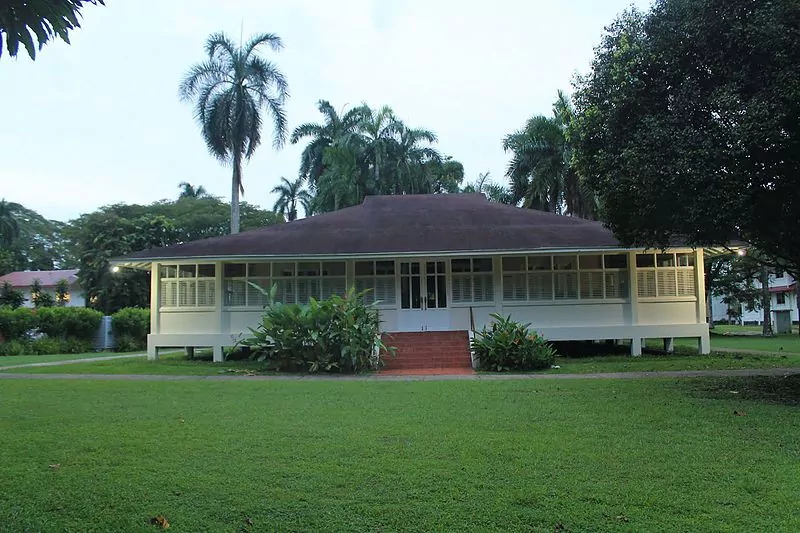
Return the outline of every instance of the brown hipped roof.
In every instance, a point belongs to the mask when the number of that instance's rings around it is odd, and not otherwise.
[[[50,271],[21,271],[9,273],[0,277],[0,285],[8,281],[11,286],[19,288],[26,288],[33,284],[34,281],[38,279],[42,287],[50,288],[56,286],[59,281],[66,280],[69,285],[75,285],[78,281],[77,275],[79,270],[54,270]]]
[[[510,251],[534,251],[540,249],[600,249],[621,247],[610,231],[597,222],[489,202],[482,194],[438,194],[429,195],[368,196],[360,205],[283,224],[273,225],[237,234],[206,239],[134,253],[117,261],[132,261],[210,257],[261,256],[312,256],[435,253]]]

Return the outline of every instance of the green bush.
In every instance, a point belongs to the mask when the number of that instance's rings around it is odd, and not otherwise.
[[[63,351],[65,341],[56,338],[44,337],[28,342],[27,350],[29,355],[45,355],[67,353]]]
[[[96,336],[103,314],[99,311],[86,308],[70,307],[47,307],[35,310],[38,321],[39,330],[50,338],[63,339],[75,339],[85,341],[92,341]]]
[[[10,356],[25,355],[29,354],[28,347],[26,343],[22,341],[18,340],[10,340],[0,344],[0,356]]]
[[[493,322],[488,330],[485,326],[482,331],[476,331],[471,343],[472,350],[477,360],[480,369],[492,371],[527,370],[536,370],[550,368],[555,359],[555,350],[547,341],[536,333],[529,330],[530,324],[522,324],[512,320],[510,316],[504,317],[498,314],[492,314]]]
[[[112,315],[112,321],[111,325],[118,351],[133,351],[140,350],[146,347],[147,337],[150,327],[150,313],[148,309],[136,308],[125,308],[118,311]]]
[[[268,302],[258,328],[251,328],[252,337],[242,341],[241,345],[251,350],[252,358],[265,362],[268,369],[280,371],[295,371],[356,373],[379,368],[383,363],[380,353],[387,351],[380,338],[379,318],[374,306],[364,303],[363,294],[350,289],[345,297],[336,296],[320,301],[312,299],[308,305],[284,304],[273,301],[276,289],[274,286],[271,291],[265,292]]]
[[[37,328],[39,324],[38,317],[32,309],[21,307],[13,309],[10,307],[0,307],[0,336],[2,341],[25,340],[29,337],[29,333]]]

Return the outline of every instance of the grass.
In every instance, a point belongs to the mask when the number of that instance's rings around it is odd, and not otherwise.
[[[32,363],[38,363],[58,361],[91,358],[104,357],[120,355],[129,355],[136,352],[125,353],[105,352],[86,352],[88,353],[74,354],[31,355],[9,356],[0,356],[0,367]]]
[[[798,462],[800,458],[800,411],[791,404],[800,398],[800,380],[791,378],[778,389],[770,382],[710,380],[435,382],[176,382],[4,381],[0,417],[0,518],[4,531],[153,531],[147,520],[161,514],[170,522],[170,531],[718,531],[797,531],[800,527]],[[763,389],[782,393],[762,398]]]

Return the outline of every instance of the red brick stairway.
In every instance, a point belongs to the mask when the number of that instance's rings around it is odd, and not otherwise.
[[[445,331],[441,332],[411,332],[383,334],[383,342],[388,346],[396,348],[395,357],[385,356],[385,367],[381,372],[385,374],[412,375],[451,374],[467,374],[472,372],[468,331]]]

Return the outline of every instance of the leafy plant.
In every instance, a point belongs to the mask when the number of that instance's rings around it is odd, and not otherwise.
[[[51,294],[46,292],[39,292],[36,296],[32,298],[35,308],[52,307],[56,305],[56,301],[55,297]]]
[[[365,304],[363,294],[350,288],[344,297],[336,295],[321,301],[313,299],[306,305],[280,303],[275,301],[276,285],[268,291],[256,285],[250,284],[266,296],[268,301],[260,325],[250,329],[252,336],[239,344],[250,349],[254,359],[265,362],[268,369],[282,371],[335,372],[354,373],[377,369],[384,364],[380,353],[392,353],[381,341],[378,314],[373,304]]]
[[[147,338],[150,328],[150,313],[148,309],[136,308],[124,308],[112,315],[112,331],[114,335],[118,351],[132,351],[139,350],[145,347],[147,342]]]
[[[37,328],[38,324],[38,319],[33,310],[29,308],[22,308],[0,307],[0,340],[4,341],[25,340],[29,337],[29,333]]]
[[[65,306],[69,301],[70,297],[69,286],[68,282],[64,279],[60,279],[56,284],[55,289],[55,302],[57,306]]]
[[[12,356],[25,355],[29,354],[27,344],[19,340],[10,340],[5,342],[0,343],[0,356]]]
[[[0,288],[0,306],[6,306],[15,309],[22,306],[26,299],[23,292],[15,289],[13,287],[8,281],[5,281]]]
[[[96,334],[102,318],[102,313],[88,308],[66,307],[48,307],[35,310],[38,323],[38,327],[41,332],[52,338],[61,339],[76,339],[86,341],[92,341]]]
[[[489,328],[484,327],[482,331],[476,331],[471,343],[472,348],[480,369],[494,371],[525,370],[535,370],[549,368],[555,360],[555,350],[546,340],[535,332],[529,331],[530,324],[523,324],[493,312],[491,316],[494,320]]]

